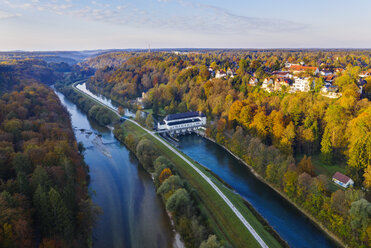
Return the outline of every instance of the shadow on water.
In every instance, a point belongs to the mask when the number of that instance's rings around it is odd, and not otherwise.
[[[268,186],[255,177],[246,166],[218,145],[208,140],[196,135],[189,135],[180,137],[180,145],[179,149],[196,161],[205,166],[227,183],[233,187],[239,194],[250,202],[254,207],[270,224],[280,235],[284,239],[288,242],[291,247],[306,247],[310,248],[317,247],[336,247],[337,245],[331,240],[306,217],[298,210]]]
[[[139,164],[134,155],[124,146],[117,141],[110,130],[100,126],[93,121],[88,119],[85,113],[81,112],[76,105],[71,102],[61,94],[57,92],[57,94],[63,104],[68,110],[71,116],[71,121],[75,131],[75,135],[78,142],[83,142],[84,146],[90,148],[85,151],[85,162],[89,165],[91,178],[89,189],[92,192],[96,192],[92,196],[93,201],[102,208],[103,213],[99,218],[97,224],[93,230],[94,244],[94,248],[107,247],[172,247],[174,240],[174,236],[169,218],[164,208],[162,201],[156,193],[154,185],[150,176]]]

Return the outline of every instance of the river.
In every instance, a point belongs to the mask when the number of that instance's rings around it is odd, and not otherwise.
[[[75,135],[78,142],[83,142],[86,149],[85,154],[85,162],[89,165],[91,181],[89,187],[93,201],[102,208],[103,214],[99,216],[97,223],[93,231],[93,247],[98,248],[113,247],[157,247],[159,248],[175,246],[174,235],[170,221],[163,204],[158,195],[156,194],[154,185],[150,176],[138,163],[137,159],[128,149],[115,139],[110,129],[101,127],[93,121],[88,119],[87,115],[79,110],[76,105],[67,99],[60,93],[56,92],[63,105],[67,108],[71,116],[71,120]]]
[[[180,136],[179,149],[193,159],[208,168],[216,174],[232,187],[238,193],[252,204],[257,211],[261,214],[280,235],[284,239],[289,243],[290,247],[294,247],[303,248],[336,247],[336,244],[331,240],[297,209],[289,203],[273,190],[254,176],[246,166],[225,150],[218,145],[206,139],[196,135]]]

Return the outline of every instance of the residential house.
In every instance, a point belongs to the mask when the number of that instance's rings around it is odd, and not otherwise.
[[[313,67],[298,65],[293,65],[288,69],[294,74],[298,74],[304,72],[311,72],[315,74],[313,75],[317,75],[319,72],[319,71],[318,67]]]
[[[238,75],[232,71],[234,70],[231,70],[229,67],[226,74],[230,77],[233,78],[234,78],[234,76]]]
[[[329,76],[334,74],[330,71],[328,70],[327,70],[321,70],[320,73],[320,75],[325,76]]]
[[[272,76],[276,76],[278,78],[290,78],[293,76],[289,73],[291,72],[285,71],[274,71],[273,73],[272,71]]]
[[[309,77],[303,77],[305,78],[299,77],[294,77],[294,81],[291,87],[290,92],[293,93],[298,91],[307,92],[310,90],[311,86],[312,83],[313,85],[314,80],[311,81]]]
[[[339,172],[336,172],[332,178],[332,181],[337,184],[345,188],[347,188],[354,185],[354,181],[352,179],[345,175]]]
[[[215,78],[223,78],[227,76],[226,72],[223,70],[218,70],[215,75]]]
[[[267,90],[265,91],[271,92],[273,91],[274,83],[274,82],[272,78],[265,78],[262,85],[262,89]]]
[[[330,75],[322,77],[324,78],[325,83],[329,83],[332,84],[333,80],[334,82],[335,76],[336,75]]]
[[[257,86],[258,84],[258,79],[255,77],[251,77],[249,81],[249,85],[252,86]]]
[[[359,75],[360,79],[361,78],[371,77],[371,70],[367,71],[362,71]]]
[[[283,87],[284,87],[288,88],[290,85],[291,84],[291,80],[290,79],[286,77],[287,78],[277,78],[274,82],[274,91],[281,91]]]

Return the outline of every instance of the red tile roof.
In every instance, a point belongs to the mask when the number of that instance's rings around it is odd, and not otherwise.
[[[351,179],[347,176],[339,172],[336,172],[333,177],[333,179],[335,179],[345,184]]]
[[[311,70],[315,70],[318,68],[316,67],[303,66],[299,65],[292,65],[290,68],[290,70],[298,71]]]

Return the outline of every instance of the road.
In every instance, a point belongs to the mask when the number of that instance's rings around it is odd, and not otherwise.
[[[236,215],[238,218],[248,230],[260,245],[260,246],[264,248],[269,248],[262,239],[253,228],[240,212],[233,204],[215,184],[212,180],[201,171],[192,163],[174,148],[167,143],[153,132],[143,127],[135,121],[131,119],[124,117],[128,121],[129,121],[138,126],[144,130],[153,137],[159,141],[174,153],[182,159],[198,173],[201,177],[205,179],[209,184],[218,194],[225,202],[231,209]],[[75,87],[75,83],[73,85],[74,88],[83,94],[93,99],[108,108],[120,117],[121,117],[118,111],[105,104],[97,99],[90,96],[84,92]]]

